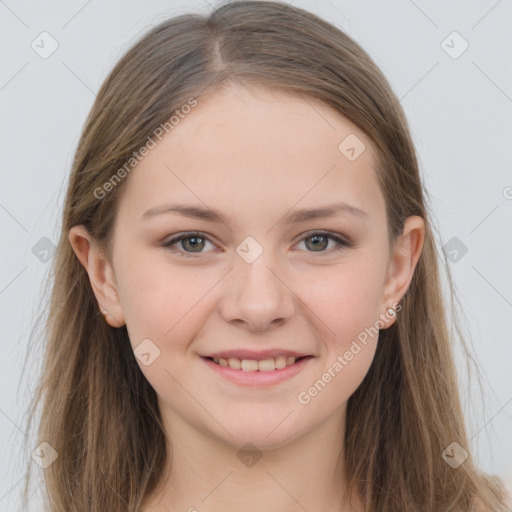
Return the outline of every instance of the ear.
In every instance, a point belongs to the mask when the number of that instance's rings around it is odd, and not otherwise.
[[[105,256],[103,252],[99,250],[86,228],[82,224],[71,228],[68,235],[69,240],[76,255],[88,274],[92,289],[98,302],[99,308],[103,313],[108,324],[114,327],[122,327],[125,323],[124,313],[121,306],[120,299],[112,266]]]
[[[425,237],[425,223],[422,217],[418,216],[411,216],[406,219],[404,226],[403,232],[397,240],[393,249],[392,256],[388,268],[381,307],[385,311],[392,305],[398,304],[401,299],[405,294],[409,286],[422,251]],[[394,323],[395,318],[391,318],[386,326],[389,327]],[[387,313],[386,318],[391,317]]]

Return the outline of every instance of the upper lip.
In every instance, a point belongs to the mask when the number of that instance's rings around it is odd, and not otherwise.
[[[235,349],[233,350],[229,350],[212,353],[202,356],[203,357],[220,358],[227,359],[231,358],[255,360],[261,360],[275,358],[281,356],[288,357],[292,356],[296,358],[304,357],[310,355],[310,354],[301,353],[294,351],[279,349],[272,349],[261,351],[257,351],[245,349]]]

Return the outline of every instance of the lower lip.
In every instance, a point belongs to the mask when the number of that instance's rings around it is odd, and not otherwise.
[[[248,386],[261,386],[274,385],[292,377],[300,372],[309,362],[314,356],[307,356],[297,361],[293,364],[284,368],[271,371],[254,371],[250,372],[234,369],[227,366],[222,366],[202,356],[203,361],[215,372],[225,378],[235,383]]]

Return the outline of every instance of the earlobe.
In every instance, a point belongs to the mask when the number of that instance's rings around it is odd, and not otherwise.
[[[97,247],[87,229],[82,224],[71,228],[68,235],[69,240],[73,250],[83,267],[87,271],[93,292],[98,302],[99,308],[103,314],[106,321],[113,327],[122,327],[125,323],[124,314],[122,308],[114,275],[111,264],[105,256],[103,252]]]

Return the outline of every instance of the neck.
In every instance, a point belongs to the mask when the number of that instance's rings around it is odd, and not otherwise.
[[[233,446],[226,441],[200,431],[185,423],[168,409],[162,409],[172,456],[168,457],[169,463],[164,484],[145,512],[199,511],[204,512],[239,510],[246,512],[259,512],[266,510],[334,512],[355,511],[346,498],[345,481],[343,467],[343,447],[345,412],[344,407],[337,410],[314,429],[285,444],[259,449],[253,445]]]

